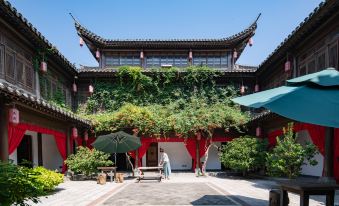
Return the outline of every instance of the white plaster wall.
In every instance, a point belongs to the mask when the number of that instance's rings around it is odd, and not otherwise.
[[[163,148],[168,155],[170,160],[171,168],[173,170],[191,170],[192,160],[192,159],[187,150],[186,147],[183,142],[159,142],[158,145],[158,155],[160,161],[160,148]]]
[[[14,164],[17,164],[17,149],[15,149],[15,151],[10,155],[9,156],[9,160],[12,160]]]
[[[323,154],[322,156],[319,152],[314,158],[318,163],[316,166],[312,166],[308,164],[306,165],[304,165],[303,164],[301,173],[305,175],[318,176],[322,176],[323,166]],[[309,133],[305,130],[306,131],[301,131],[297,133],[297,143],[298,141],[301,145],[305,145],[305,143],[310,142],[312,143],[312,139],[310,138]]]
[[[145,154],[142,158],[142,166],[146,166],[146,152]]]
[[[42,150],[43,162],[43,166],[48,169],[53,170],[57,169],[60,170],[60,168],[62,165],[63,160],[62,159],[55,142],[54,136],[50,135],[42,134]]]
[[[206,170],[220,170],[221,168],[221,163],[219,159],[218,152],[217,148],[215,146],[211,146],[209,150],[207,163],[206,168]],[[218,147],[220,147],[221,143],[220,142],[219,142],[212,143]],[[204,155],[201,159],[201,161],[205,161],[205,157]]]

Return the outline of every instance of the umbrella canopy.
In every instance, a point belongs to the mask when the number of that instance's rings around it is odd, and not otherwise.
[[[233,99],[234,102],[245,106],[257,108],[265,108],[270,110],[273,112],[285,117],[299,121],[323,126],[339,128],[339,72],[332,68],[330,68],[319,72],[292,79],[287,81],[287,86],[283,86]]]
[[[124,153],[138,149],[141,145],[140,139],[137,137],[126,133],[122,131],[118,131],[120,132],[112,133],[107,135],[103,135],[98,137],[95,142],[92,143],[92,145],[95,149],[108,153]]]

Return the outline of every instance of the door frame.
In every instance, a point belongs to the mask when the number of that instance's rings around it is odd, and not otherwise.
[[[148,163],[149,165],[148,156],[149,158],[148,153],[149,148],[153,146],[154,147],[156,147],[156,158],[157,164],[154,166],[157,166],[159,157],[158,144],[157,142],[152,142],[146,152],[146,166],[149,166]]]

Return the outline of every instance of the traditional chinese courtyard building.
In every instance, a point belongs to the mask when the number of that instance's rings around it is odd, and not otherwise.
[[[257,20],[244,30],[230,37],[215,39],[172,39],[158,40],[154,39],[114,40],[102,38],[75,21],[76,30],[80,38],[80,45],[86,45],[98,63],[97,67],[84,66],[78,70],[19,13],[6,1],[0,0],[0,158],[5,161],[10,159],[19,164],[25,159],[31,161],[36,165],[42,165],[50,169],[60,169],[64,160],[74,149],[75,137],[78,145],[88,138],[87,130],[91,127],[89,122],[76,116],[72,111],[85,102],[94,90],[93,85],[96,81],[115,81],[117,69],[122,66],[132,66],[141,67],[144,73],[152,76],[152,68],[169,69],[173,67],[185,69],[190,66],[207,66],[219,71],[222,75],[215,80],[218,85],[234,85],[242,94],[255,92],[281,86],[286,79],[312,73],[330,67],[338,69],[339,39],[339,2],[335,0],[328,0],[321,4],[297,27],[259,67],[237,65],[237,60],[247,46],[253,44],[252,38],[257,28]],[[195,167],[204,153],[204,143],[200,137],[192,137],[186,142],[181,138],[159,138],[141,137],[143,145],[136,155],[140,165],[151,166],[157,165],[160,146],[171,156],[172,170],[190,170]],[[281,135],[281,128],[291,121],[268,111],[256,111],[249,125],[249,132],[262,138],[267,138],[273,147],[275,137]],[[322,176],[323,160],[321,145],[313,140],[307,127],[301,123],[298,123],[298,138],[300,142],[311,141],[319,147],[320,153],[316,158],[319,163],[317,167],[304,166],[302,171],[304,175]],[[211,148],[209,155],[207,169],[219,170],[221,167],[216,148]],[[228,132],[219,132],[212,138],[218,146],[240,134]],[[339,152],[337,148],[334,152],[334,175],[339,178]],[[124,157],[118,157],[119,165],[127,164]],[[67,108],[65,111],[60,106]]]
[[[19,164],[26,160],[32,162],[36,166],[40,165],[53,170],[57,169],[60,170],[63,165],[63,161],[72,150],[70,146],[77,132],[82,136],[85,131],[90,127],[89,122],[76,116],[71,110],[76,104],[72,90],[72,85],[75,77],[78,73],[74,66],[50,43],[46,39],[46,38],[6,1],[0,0],[0,7],[0,117],[0,153],[1,160],[6,161],[10,159]],[[58,103],[62,103],[69,110],[61,109]]]
[[[154,71],[151,68],[156,68],[169,69],[173,67],[182,69],[183,74],[188,66],[206,66],[219,71],[223,74],[216,80],[217,84],[224,85],[233,84],[240,90],[253,91],[256,83],[255,78],[255,67],[237,65],[236,62],[247,45],[252,46],[252,38],[257,27],[257,18],[249,27],[239,33],[226,38],[214,39],[167,39],[161,40],[153,39],[113,40],[100,37],[83,26],[77,21],[75,21],[75,27],[80,38],[80,45],[86,44],[93,56],[98,61],[99,67],[84,67],[79,70],[79,103],[86,102],[89,86],[97,81],[116,81],[116,73],[121,66],[130,66],[141,67],[144,73],[151,75]],[[172,169],[177,170],[190,170],[195,167],[196,159],[200,159],[204,154],[204,143],[205,139],[198,140],[194,137],[188,138],[188,142],[184,142],[184,138],[178,138],[174,136],[169,138],[141,137],[142,146],[139,150],[137,161],[141,162],[145,166],[157,166],[160,157],[159,148],[164,148],[171,158]],[[221,164],[218,157],[216,148],[212,148],[209,155],[207,169],[220,170]],[[236,134],[226,134],[224,133],[213,139],[220,148],[221,142],[229,141],[231,137],[236,137]],[[200,147],[196,149],[196,141],[200,142]]]

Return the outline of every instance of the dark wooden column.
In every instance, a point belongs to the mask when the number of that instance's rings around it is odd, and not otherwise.
[[[37,133],[38,147],[38,164],[39,166],[43,166],[43,159],[42,144],[42,135],[41,133]]]
[[[200,143],[196,138],[196,169],[199,169],[200,167]]]
[[[3,98],[1,98],[0,101],[0,142],[0,160],[6,162],[7,162],[9,157],[8,146],[8,130],[7,126],[8,122],[8,107],[6,104],[6,100]]]
[[[72,127],[68,127],[66,130],[66,144],[67,152],[67,156],[73,153],[73,147],[72,149],[70,143],[72,132]]]
[[[333,167],[334,161],[333,163],[334,145],[334,128],[330,127],[326,127],[325,134],[325,148],[324,167],[324,181],[330,181],[334,180],[333,177]]]

